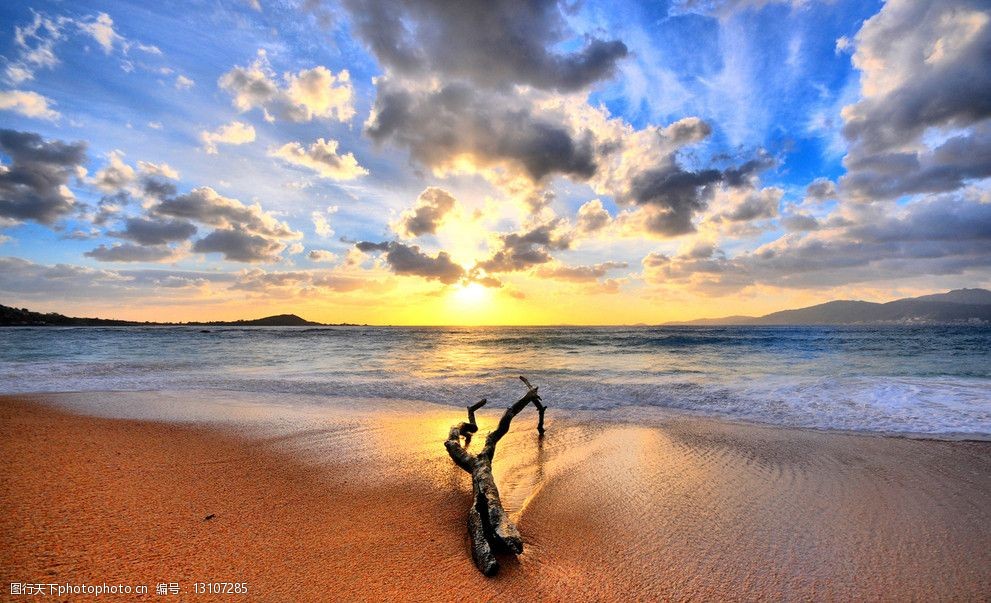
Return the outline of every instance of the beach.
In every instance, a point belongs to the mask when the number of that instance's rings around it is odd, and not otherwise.
[[[244,394],[227,394],[224,414],[180,413],[178,399],[192,409],[208,403],[213,393],[173,394],[10,395],[0,398],[0,487],[0,579],[5,600],[25,600],[8,594],[10,583],[145,584],[152,590],[146,597],[75,595],[66,600],[520,600],[985,599],[991,592],[991,443],[902,438],[762,426],[675,414],[638,423],[549,410],[546,437],[538,440],[532,408],[520,414],[499,446],[493,470],[506,507],[518,523],[526,547],[519,559],[501,557],[502,569],[494,579],[481,576],[471,562],[465,524],[470,498],[470,478],[448,458],[442,444],[449,426],[466,418],[457,407],[423,403],[346,404],[292,413],[271,404],[236,404]],[[246,583],[249,594],[200,594],[196,584],[217,582]],[[481,433],[491,430],[505,405],[494,402],[478,413]],[[154,411],[122,412],[123,408],[147,408],[134,401],[165,400]],[[159,583],[180,585],[180,594],[155,596]]]

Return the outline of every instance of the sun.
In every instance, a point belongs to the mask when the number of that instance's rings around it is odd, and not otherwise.
[[[488,289],[479,283],[474,282],[464,284],[460,284],[455,287],[453,293],[454,298],[459,302],[465,304],[477,304],[485,301],[489,297],[489,293]]]

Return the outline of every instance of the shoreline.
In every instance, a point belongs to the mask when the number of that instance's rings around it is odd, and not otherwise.
[[[979,598],[991,591],[991,442],[893,437],[764,426],[680,416],[650,424],[591,422],[548,415],[548,436],[538,442],[531,413],[522,412],[498,450],[494,471],[508,511],[517,519],[526,546],[522,557],[503,560],[503,569],[494,580],[479,576],[470,560],[464,524],[470,493],[470,481],[448,458],[441,444],[447,427],[464,418],[458,407],[321,408],[290,416],[288,407],[268,412],[235,403],[247,394],[226,392],[229,420],[209,422],[191,415],[156,420],[95,416],[56,402],[53,395],[0,396],[2,423],[2,526],[0,591],[6,596],[10,582],[90,583],[115,580],[150,583],[182,582],[182,600],[232,600],[191,593],[194,581],[248,581],[251,594],[239,600],[527,599],[952,598]],[[480,416],[481,431],[489,429],[503,410],[496,405]],[[118,393],[126,401],[140,396],[162,401],[164,393]],[[191,409],[208,401],[190,399]]]
[[[143,389],[75,390],[16,392],[0,392],[0,400],[17,399],[50,405],[84,415],[96,414],[107,418],[138,418],[158,422],[192,422],[206,424],[237,424],[237,419],[217,417],[206,411],[194,419],[171,416],[154,410],[135,416],[120,404],[110,405],[111,410],[101,415],[93,409],[93,401],[103,396],[148,398],[161,395],[184,396],[198,399],[218,397],[234,397],[249,403],[265,404],[267,399],[290,400],[307,405],[318,412],[340,409],[343,404],[369,405],[373,408],[383,404],[393,410],[411,405],[455,415],[463,407],[434,401],[414,399],[340,396],[314,393],[267,392],[247,390],[191,388],[187,389]],[[894,431],[792,425],[673,407],[628,405],[602,409],[576,409],[553,407],[554,413],[568,420],[583,423],[601,423],[615,425],[634,425],[660,427],[674,421],[682,420],[708,422],[716,424],[826,434],[930,441],[991,443],[991,432],[934,432]],[[623,415],[632,411],[637,416]],[[359,410],[351,405],[350,410]]]

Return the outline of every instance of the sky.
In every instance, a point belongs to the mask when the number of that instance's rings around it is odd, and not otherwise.
[[[651,324],[709,316],[754,315],[836,299],[885,300],[991,283],[991,2],[971,0],[673,0],[669,2],[366,0],[133,2],[13,2],[0,3],[0,303],[42,311],[155,321],[218,320],[295,313],[315,321],[379,324]]]

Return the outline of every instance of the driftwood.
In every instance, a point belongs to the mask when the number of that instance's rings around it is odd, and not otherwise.
[[[539,414],[537,430],[542,438],[545,431],[543,423],[546,406],[542,405],[537,386],[533,387],[527,379],[520,377],[529,390],[525,395],[506,410],[495,429],[487,435],[483,449],[475,455],[466,450],[478,428],[475,419],[475,412],[488,402],[484,399],[468,407],[468,422],[459,423],[451,427],[445,446],[453,461],[472,476],[473,498],[468,513],[468,530],[472,544],[472,557],[479,570],[488,577],[498,572],[499,565],[493,553],[506,551],[516,554],[522,553],[523,545],[521,536],[503,508],[492,472],[492,462],[498,442],[509,430],[512,419],[531,402],[537,409]]]

